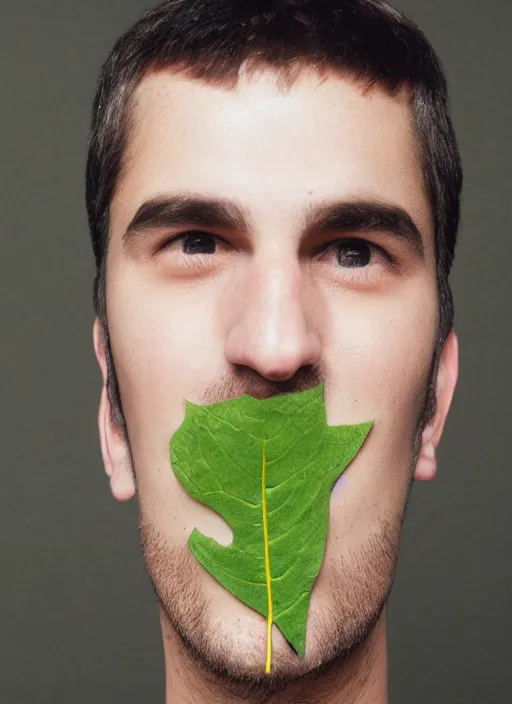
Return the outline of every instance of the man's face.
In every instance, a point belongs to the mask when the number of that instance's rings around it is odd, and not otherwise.
[[[170,467],[169,440],[184,418],[184,399],[209,404],[248,393],[260,398],[325,383],[327,423],[334,425],[376,420],[369,438],[332,493],[326,556],[312,595],[305,660],[300,662],[274,627],[273,669],[276,674],[298,674],[349,649],[378,618],[391,586],[401,525],[413,467],[413,447],[422,414],[438,328],[438,310],[432,218],[423,183],[407,96],[390,97],[378,88],[365,95],[353,80],[304,73],[287,94],[279,91],[271,71],[241,81],[236,90],[217,88],[164,71],[146,76],[137,89],[125,166],[111,208],[111,237],[107,266],[107,312],[111,344],[136,477],[141,516],[141,533],[148,569],[160,599],[163,622],[170,620],[197,656],[241,674],[261,674],[265,658],[265,620],[219,586],[188,552],[187,540],[194,527],[226,545],[231,531],[219,516],[187,496]],[[316,227],[320,206],[361,202],[405,210],[418,229],[422,241],[392,225],[360,228]],[[174,224],[159,206],[152,209],[150,223],[140,207],[179,196],[229,202],[238,209],[238,222],[207,225],[201,219]]]

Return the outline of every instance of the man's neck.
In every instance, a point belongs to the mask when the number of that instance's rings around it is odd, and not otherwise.
[[[315,704],[316,702],[324,704],[388,704],[386,608],[382,614],[375,628],[365,643],[341,666],[333,665],[332,670],[312,681],[303,681],[267,698],[241,696],[228,692],[225,687],[210,675],[203,672],[191,658],[164,615],[161,616],[165,661],[166,689],[166,704],[202,704],[207,701],[213,704],[240,704],[241,702],[255,704]]]

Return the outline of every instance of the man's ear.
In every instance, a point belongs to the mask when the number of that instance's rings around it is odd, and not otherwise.
[[[414,479],[421,480],[432,480],[437,472],[436,450],[441,438],[448,413],[452,400],[458,376],[458,338],[452,328],[445,342],[439,362],[436,380],[436,411],[434,415],[425,426],[422,436],[421,448],[414,473]]]
[[[135,495],[135,486],[127,442],[121,429],[113,423],[111,406],[107,391],[107,382],[108,374],[103,331],[99,318],[95,318],[93,329],[93,340],[96,357],[102,373],[103,383],[100,400],[98,420],[101,450],[105,471],[110,479],[110,485],[113,496],[120,501],[127,501]]]

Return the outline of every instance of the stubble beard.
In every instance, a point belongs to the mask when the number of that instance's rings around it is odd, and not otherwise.
[[[209,598],[202,584],[201,566],[186,547],[180,548],[170,545],[140,510],[139,535],[146,569],[160,608],[161,615],[176,635],[190,660],[214,682],[224,686],[231,694],[245,697],[268,697],[285,689],[335,672],[340,687],[355,686],[371,669],[371,654],[365,647],[380,618],[389,596],[394,581],[406,501],[402,511],[392,519],[381,520],[360,548],[330,561],[323,586],[325,606],[310,613],[307,635],[310,646],[304,658],[300,659],[291,648],[277,650],[273,653],[272,674],[264,674],[262,665],[263,639],[259,637],[250,645],[237,639],[235,631],[226,631],[211,612]]]
[[[302,660],[291,650],[273,652],[271,675],[264,674],[262,666],[262,638],[255,638],[252,646],[238,642],[233,632],[227,635],[221,624],[213,620],[208,595],[202,585],[201,565],[196,561],[187,546],[179,548],[170,544],[147,517],[139,502],[139,537],[147,573],[158,603],[161,615],[177,638],[192,663],[209,678],[210,684],[223,686],[231,695],[260,702],[286,689],[304,686],[326,676],[335,676],[338,688],[348,694],[362,690],[371,671],[375,656],[369,645],[387,603],[395,578],[402,531],[412,489],[414,472],[421,445],[421,436],[427,417],[425,410],[431,402],[432,378],[426,391],[421,417],[417,424],[412,445],[412,456],[404,501],[394,509],[393,514],[378,520],[362,545],[329,561],[323,586],[325,596],[322,608],[311,612],[308,621],[307,639],[312,645]]]
[[[232,633],[228,634],[213,621],[209,606],[209,598],[202,584],[201,567],[187,547],[177,547],[169,543],[148,518],[139,502],[139,537],[147,573],[157,599],[161,614],[177,637],[189,658],[212,682],[222,686],[233,695],[248,699],[256,696],[258,702],[284,690],[335,673],[338,685],[348,691],[362,688],[372,666],[372,654],[367,646],[384,610],[394,582],[402,529],[413,483],[413,474],[419,453],[423,428],[435,411],[434,381],[437,368],[437,353],[433,360],[412,445],[412,459],[403,503],[395,508],[394,515],[380,519],[356,553],[352,550],[330,561],[324,585],[328,598],[321,610],[312,611],[308,620],[308,640],[313,644],[302,660],[293,651],[273,653],[272,673],[268,676],[262,672],[261,641],[256,637],[253,645],[241,644]],[[311,389],[322,380],[318,369],[307,370],[290,388],[279,388],[275,393]],[[224,400],[239,395],[244,384],[235,381],[226,393],[226,385],[214,385],[206,392],[211,403],[218,394]],[[257,398],[265,398],[269,395],[266,383],[251,385],[249,393]],[[131,460],[134,479],[137,475],[120,400],[117,408],[124,423],[125,437]],[[111,368],[116,386],[117,382],[113,360]]]

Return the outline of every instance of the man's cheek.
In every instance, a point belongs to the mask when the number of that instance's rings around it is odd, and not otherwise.
[[[127,405],[127,413],[134,416],[134,422],[147,423],[150,418],[154,419],[162,415],[173,416],[183,397],[198,383],[211,381],[212,369],[216,359],[215,342],[205,320],[191,322],[190,317],[186,322],[181,316],[175,317],[169,313],[167,315],[142,317],[123,330],[123,336],[114,341],[117,352],[116,365],[120,382]]]
[[[328,303],[326,330],[321,331],[326,343],[324,348],[330,368],[342,374],[345,369],[357,383],[367,381],[384,387],[386,382],[406,382],[407,378],[421,376],[423,369],[428,366],[434,349],[437,326],[437,313],[435,295],[426,281],[418,290],[410,291],[410,286],[401,294],[367,297],[360,295]]]

